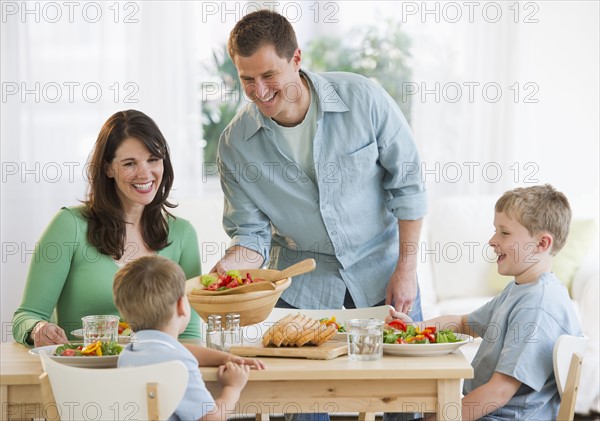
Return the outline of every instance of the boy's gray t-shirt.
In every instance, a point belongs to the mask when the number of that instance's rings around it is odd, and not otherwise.
[[[475,378],[465,380],[463,391],[465,395],[489,381],[494,372],[500,372],[518,380],[523,384],[506,405],[487,415],[483,420],[512,420],[516,419],[539,420],[551,420],[556,418],[560,400],[555,380],[553,366],[553,347],[560,334],[581,335],[581,329],[578,317],[567,290],[552,273],[544,273],[536,283],[518,285],[513,281],[495,298],[469,315],[468,321],[476,333],[483,338],[481,345],[472,363],[475,374]],[[490,406],[499,406],[494,402],[489,402]]]
[[[176,410],[168,420],[198,420],[215,407],[215,401],[203,382],[198,366],[198,362],[191,352],[175,339],[163,332],[154,330],[144,330],[135,333],[131,341],[123,350],[119,356],[118,367],[141,366],[176,360],[182,361],[188,370],[188,384],[183,398]]]

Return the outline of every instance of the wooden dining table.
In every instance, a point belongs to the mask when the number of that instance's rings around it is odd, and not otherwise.
[[[237,413],[254,417],[257,413],[259,418],[268,418],[268,414],[326,412],[334,415],[338,413],[359,413],[363,419],[373,418],[376,412],[438,412],[439,419],[458,421],[461,417],[461,379],[473,378],[473,368],[459,350],[448,355],[421,357],[406,357],[387,355],[376,361],[355,361],[346,356],[328,360],[316,360],[293,358],[262,358],[268,368],[261,371],[253,370],[236,408]],[[28,353],[28,347],[15,343],[2,343],[0,350],[1,421],[43,418],[43,409],[39,379],[42,369],[39,358]],[[209,390],[215,395],[221,390],[217,380],[217,367],[199,367]]]

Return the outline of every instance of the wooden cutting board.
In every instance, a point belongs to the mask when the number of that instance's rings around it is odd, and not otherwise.
[[[297,358],[318,359],[323,360],[332,359],[347,354],[348,348],[346,342],[335,341],[331,341],[318,346],[286,347],[264,347],[260,344],[244,346],[232,346],[229,352],[235,355],[247,357],[276,357]]]

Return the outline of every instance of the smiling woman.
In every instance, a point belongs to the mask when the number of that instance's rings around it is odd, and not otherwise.
[[[13,334],[16,341],[41,346],[68,342],[67,333],[81,326],[81,317],[91,314],[118,314],[112,295],[113,278],[120,266],[145,255],[159,254],[179,263],[188,279],[200,274],[199,248],[195,231],[188,221],[174,218],[166,209],[175,207],[167,201],[174,177],[166,140],[153,120],[142,112],[131,110],[116,113],[107,120],[100,132],[88,166],[88,197],[82,206],[61,208],[42,236],[31,263],[22,303],[15,313],[13,320]],[[194,312],[191,321],[182,337],[199,338],[199,318]],[[50,323],[50,317],[56,307],[57,323]],[[50,257],[49,248],[56,251]]]
[[[163,159],[150,152],[143,142],[136,138],[131,137],[125,140],[117,150],[113,161],[107,170],[108,178],[113,178],[118,187],[117,192],[123,206],[134,208],[137,206],[144,206],[151,203],[161,183],[164,170]]]

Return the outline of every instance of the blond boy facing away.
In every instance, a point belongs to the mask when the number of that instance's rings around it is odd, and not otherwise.
[[[180,360],[186,365],[189,375],[188,385],[183,398],[170,420],[221,420],[226,418],[226,414],[233,410],[248,379],[251,364],[244,364],[245,360],[212,350],[204,351],[209,360],[207,365],[219,365],[218,379],[223,387],[221,395],[214,399],[203,382],[196,357],[176,339],[185,328],[190,318],[190,306],[185,293],[185,275],[181,268],[171,260],[155,255],[140,258],[126,265],[116,273],[113,288],[115,304],[123,318],[128,321],[135,333],[134,338],[119,355],[118,367],[147,365],[172,360]]]
[[[496,253],[498,273],[514,278],[499,295],[472,313],[463,315],[447,315],[416,323],[421,327],[428,325],[481,337],[482,343],[473,361],[474,377],[464,382],[462,405],[462,420],[556,420],[560,399],[554,375],[552,358],[554,343],[561,334],[581,335],[581,327],[567,290],[551,271],[552,258],[565,244],[569,229],[571,211],[567,198],[548,184],[507,191],[496,203],[494,222],[495,232],[489,243]],[[391,310],[391,317],[414,323],[405,314]],[[431,416],[427,420],[436,418]]]

